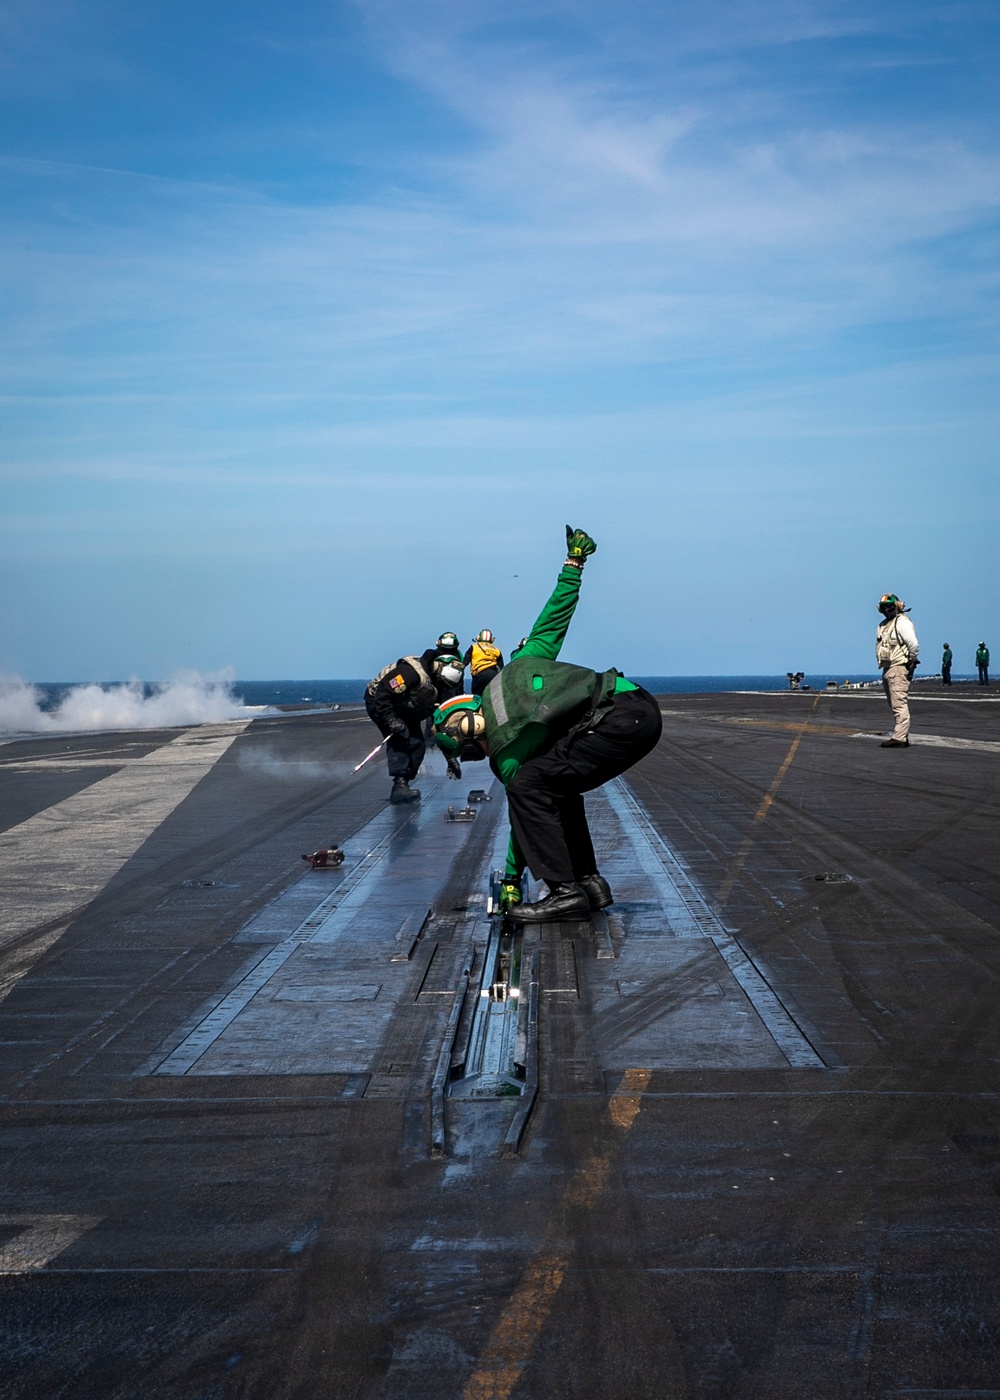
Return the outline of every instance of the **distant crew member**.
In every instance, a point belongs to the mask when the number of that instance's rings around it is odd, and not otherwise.
[[[948,686],[952,685],[951,672],[953,660],[953,654],[949,644],[946,640],[944,647],[941,666],[942,684]]]
[[[882,743],[883,748],[908,747],[910,722],[908,703],[909,685],[918,662],[919,644],[912,624],[905,614],[905,603],[894,594],[884,594],[877,605],[884,619],[877,628],[876,643],[876,661],[882,671],[883,687],[895,721],[893,735]]]
[[[447,658],[452,661],[460,655],[460,644],[457,634],[453,632],[444,632],[438,638],[434,649],[435,659],[439,661]],[[439,672],[436,679],[436,688],[441,701],[462,692],[465,677],[461,674],[453,682],[443,679],[443,674]],[[465,663],[460,662],[460,666],[464,667]],[[432,738],[432,732],[427,735]]]
[[[481,695],[503,668],[504,662],[500,649],[496,646],[493,634],[489,629],[482,629],[466,652],[464,658],[464,664],[470,669],[471,679],[470,688],[472,694]]]
[[[988,672],[990,657],[989,649],[986,646],[985,642],[981,641],[976,653],[976,662],[979,678],[980,685],[989,685],[989,680]]]
[[[553,592],[520,649],[481,696],[461,696],[441,706],[434,716],[437,742],[446,754],[467,759],[489,758],[491,768],[507,789],[511,836],[500,900],[512,919],[523,923],[585,918],[614,900],[607,881],[599,874],[582,796],[628,770],[657,745],[663,724],[657,702],[647,692],[612,669],[600,673],[556,660],[577,605],[585,560],[597,550],[594,541],[581,530],[567,529],[568,555]],[[536,903],[521,905],[521,878],[525,866],[548,886],[548,894]]]
[[[462,661],[456,651],[449,652],[440,639],[438,645],[417,655],[404,656],[380,671],[367,685],[365,699],[367,713],[387,740],[386,748],[388,772],[392,780],[390,802],[401,803],[419,800],[421,792],[410,785],[419,771],[426,747],[422,726],[440,703],[454,694],[462,679]],[[457,761],[448,767],[459,777],[461,771]]]

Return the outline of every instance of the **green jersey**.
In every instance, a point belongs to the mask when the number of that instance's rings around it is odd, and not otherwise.
[[[486,719],[490,766],[506,788],[522,765],[548,743],[552,728],[576,712],[610,707],[614,694],[638,688],[612,669],[602,673],[556,661],[579,599],[583,571],[571,565],[563,565],[554,588],[524,644],[483,693],[483,712]],[[512,835],[509,847],[506,874],[518,880],[524,868],[524,859]]]

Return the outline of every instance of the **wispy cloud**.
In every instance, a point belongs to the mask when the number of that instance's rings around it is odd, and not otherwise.
[[[229,517],[243,530],[219,541],[219,555],[281,549],[296,568],[294,540],[398,531],[401,501],[414,530],[436,533],[452,499],[586,496],[603,471],[643,473],[643,512],[683,480],[694,494],[711,461],[758,473],[778,454],[800,450],[814,481],[844,454],[857,466],[848,514],[860,479],[888,451],[921,457],[924,500],[941,496],[933,465],[951,454],[953,479],[972,480],[991,411],[986,351],[996,335],[997,260],[991,232],[1000,198],[1000,152],[989,84],[963,105],[950,87],[984,59],[987,10],[977,6],[801,0],[608,6],[592,0],[488,5],[482,0],[359,0],[336,43],[316,33],[206,31],[204,62],[217,61],[235,91],[247,54],[290,66],[283,100],[267,103],[252,71],[244,106],[204,87],[202,70],[159,69],[152,35],[139,60],[125,41],[123,12],[108,4],[83,48],[79,78],[110,94],[95,118],[82,102],[78,141],[66,111],[50,131],[41,100],[36,134],[0,153],[9,194],[0,239],[6,281],[4,403],[13,522],[47,561],[67,542],[112,553],[203,550]],[[52,4],[37,23],[24,5],[7,9],[17,80],[44,92],[49,73],[67,73],[83,10]],[[760,529],[779,529],[781,492]],[[296,62],[314,85],[304,97],[294,84]],[[170,114],[156,126],[156,79]]]

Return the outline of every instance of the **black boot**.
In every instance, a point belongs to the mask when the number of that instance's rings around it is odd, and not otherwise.
[[[410,787],[408,780],[401,777],[394,777],[389,801],[394,804],[402,804],[420,800],[420,791]]]
[[[902,740],[898,740],[894,738],[890,738],[881,743],[881,748],[909,747],[909,742],[908,738]]]
[[[578,883],[587,896],[590,908],[594,910],[599,910],[610,906],[613,902],[613,896],[609,884],[600,874],[596,873],[580,878]]]
[[[552,886],[548,895],[535,903],[517,906],[508,910],[508,917],[515,922],[533,923],[546,921],[588,919],[590,912],[589,898],[583,888],[578,883],[559,883]]]

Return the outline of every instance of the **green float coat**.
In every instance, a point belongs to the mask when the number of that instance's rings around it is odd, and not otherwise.
[[[612,669],[600,674],[600,690],[596,671],[556,661],[578,602],[583,570],[564,564],[554,590],[537,619],[523,647],[484,691],[483,702],[490,766],[506,788],[520,767],[547,743],[552,723],[592,701],[597,690],[597,709],[608,707],[614,694],[638,688]],[[525,864],[512,836],[505,871],[510,878],[519,879]]]

